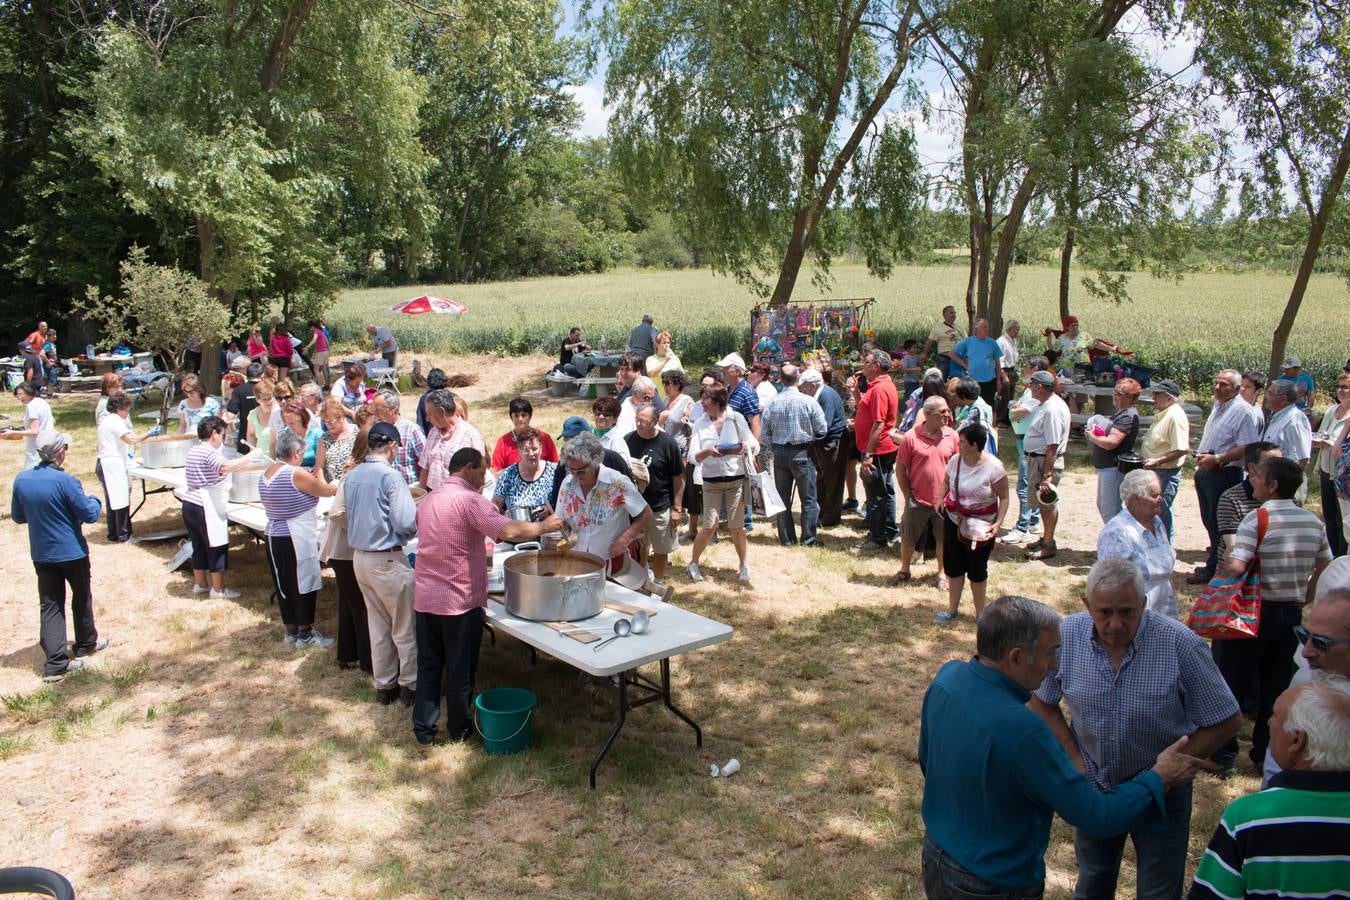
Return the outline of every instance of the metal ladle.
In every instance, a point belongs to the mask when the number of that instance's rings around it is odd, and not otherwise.
[[[626,618],[619,618],[614,625],[614,635],[598,643],[593,647],[593,651],[597,651],[609,643],[620,638],[628,636],[633,630],[633,622]]]
[[[646,633],[649,629],[651,618],[650,614],[644,610],[639,610],[633,615],[630,632],[633,635],[640,635]]]

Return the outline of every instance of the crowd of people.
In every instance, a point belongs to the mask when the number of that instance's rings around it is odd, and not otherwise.
[[[687,580],[704,582],[703,557],[723,526],[737,558],[736,579],[749,584],[753,500],[771,486],[784,510],[772,516],[780,545],[820,548],[824,529],[856,510],[867,533],[855,553],[899,553],[893,586],[914,580],[916,564],[931,558],[947,602],[934,621],[958,621],[967,584],[977,621],[977,657],[944,665],[925,696],[919,757],[926,777],[924,875],[929,897],[1040,896],[1051,813],[1075,826],[1080,897],[1114,896],[1125,838],[1136,846],[1139,896],[1176,898],[1184,890],[1192,779],[1198,771],[1235,772],[1244,708],[1256,716],[1247,756],[1284,799],[1240,798],[1228,810],[1193,881],[1192,896],[1237,896],[1259,884],[1312,884],[1328,870],[1313,859],[1291,859],[1249,878],[1240,861],[1293,839],[1270,831],[1255,845],[1235,835],[1273,807],[1311,824],[1336,797],[1346,804],[1315,840],[1350,843],[1350,557],[1350,370],[1337,378],[1335,402],[1316,419],[1316,388],[1295,356],[1270,385],[1256,373],[1219,371],[1196,450],[1176,382],[1117,377],[1110,414],[1076,425],[1073,371],[1106,347],[1067,318],[1038,352],[1019,347],[1017,321],[995,339],[983,319],[966,336],[948,306],[921,349],[912,341],[895,353],[865,343],[857,370],[835,373],[827,360],[771,365],[730,352],[691,383],[668,333],[644,316],[619,359],[614,392],[565,420],[557,441],[532,425],[534,408],[525,396],[509,402],[510,430],[490,449],[438,369],[414,408],[394,389],[367,389],[364,365],[295,388],[284,348],[254,347],[230,361],[238,382],[221,404],[192,375],[184,378],[176,426],[199,441],[188,454],[182,516],[192,542],[193,591],[228,599],[227,476],[257,466],[270,569],[289,648],[335,648],[338,665],[370,671],[378,702],[409,705],[417,745],[466,738],[487,595],[485,542],[517,542],[564,529],[615,572],[645,568],[644,591],[669,597],[671,554],[688,544]],[[60,469],[70,445],[32,384],[20,387],[32,465],[14,481],[14,521],[28,523],[41,600],[45,677],[55,682],[107,644],[94,627],[82,523],[95,521],[106,503],[109,541],[129,540],[127,456],[139,438],[126,420],[131,401],[111,375],[97,411],[103,504]],[[1209,549],[1186,581],[1197,586],[1260,566],[1263,610],[1253,639],[1204,641],[1178,620],[1174,511],[1188,457]],[[1010,596],[988,603],[991,558],[1000,543],[1029,560],[1055,559],[1061,503],[1093,503],[1101,520],[1083,612],[1064,618],[1033,599]],[[1069,443],[1082,431],[1094,474],[1092,497],[1061,497]],[[339,630],[334,640],[313,627],[325,566],[336,580]],[[577,327],[561,343],[558,371],[581,374],[577,356],[591,349]],[[394,366],[398,346],[384,326],[369,326],[373,351]],[[1307,468],[1315,459],[1324,515],[1305,510]],[[72,586],[76,641],[66,654],[65,584]],[[1016,446],[1017,476],[999,459],[1000,427]],[[320,542],[318,504],[332,498]],[[1153,401],[1151,421],[1137,407],[1146,391]]]

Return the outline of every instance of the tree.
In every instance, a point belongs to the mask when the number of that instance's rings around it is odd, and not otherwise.
[[[845,204],[868,212],[866,227],[858,229],[869,264],[881,273],[910,233],[909,224],[923,200],[912,141],[900,119],[881,119],[918,47],[931,32],[934,10],[924,11],[917,0],[891,5],[865,0],[781,0],[736,4],[707,0],[627,0],[607,5],[595,24],[610,60],[606,78],[606,101],[614,107],[609,133],[617,165],[636,194],[665,201],[691,245],[703,249],[708,262],[781,305],[789,299],[808,254],[818,265],[816,281],[824,281],[839,237],[826,226],[831,211]],[[777,272],[772,289],[761,276]]]
[[[209,347],[234,331],[229,311],[213,298],[207,285],[190,273],[174,267],[160,266],[148,262],[145,248],[134,245],[120,267],[120,293],[100,296],[98,286],[88,286],[84,297],[71,300],[75,310],[100,324],[107,340],[148,349],[168,361],[173,372],[183,372],[187,344],[190,339],[199,339]],[[160,422],[165,424],[173,390],[164,390]]]
[[[1197,0],[1187,5],[1187,14],[1202,33],[1196,54],[1204,70],[1235,110],[1245,141],[1256,149],[1255,176],[1267,194],[1266,204],[1282,208],[1285,191],[1290,188],[1308,222],[1303,251],[1282,315],[1273,333],[1269,365],[1272,378],[1280,371],[1288,340],[1328,230],[1345,195],[1347,172],[1350,168],[1350,19],[1343,8],[1298,0]],[[1293,185],[1286,185],[1281,163],[1288,167]]]

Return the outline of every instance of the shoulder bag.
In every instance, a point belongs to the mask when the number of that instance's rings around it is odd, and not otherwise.
[[[1201,636],[1217,640],[1254,638],[1259,628],[1261,605],[1261,587],[1259,569],[1260,545],[1268,529],[1269,513],[1263,507],[1257,511],[1257,548],[1246,571],[1241,576],[1215,575],[1192,606],[1187,622],[1188,627]]]

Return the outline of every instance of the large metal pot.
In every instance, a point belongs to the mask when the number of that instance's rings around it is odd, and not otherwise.
[[[575,621],[597,615],[604,606],[605,564],[599,557],[577,551],[552,551],[548,552],[519,552],[507,558],[503,564],[505,576],[505,607],[512,615],[536,621]]]
[[[152,437],[141,443],[141,455],[145,466],[149,468],[181,468],[185,466],[187,454],[198,442],[196,434],[177,434]]]
[[[236,471],[231,476],[231,483],[228,497],[230,502],[239,503],[260,503],[259,486],[259,481],[266,468],[265,464]]]

